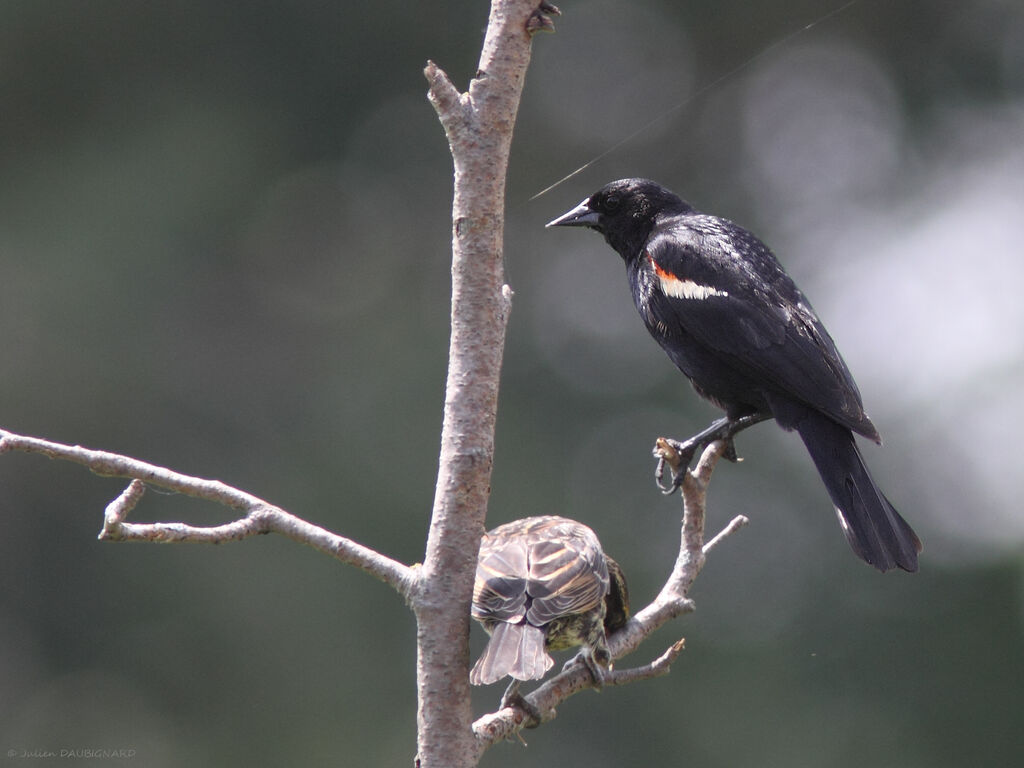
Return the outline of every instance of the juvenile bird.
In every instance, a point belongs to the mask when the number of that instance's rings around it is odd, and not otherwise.
[[[563,517],[545,516],[521,519],[500,526],[485,534],[481,543],[473,595],[472,615],[492,637],[470,673],[470,682],[475,685],[489,684],[510,675],[515,681],[541,679],[554,663],[548,652],[584,646],[581,658],[600,683],[602,673],[594,664],[606,667],[611,663],[605,635],[625,624],[628,617],[628,596],[622,571],[614,560],[604,554],[596,534],[585,525]]]
[[[782,428],[799,432],[835,507],[844,534],[856,555],[882,572],[896,567],[916,572],[922,543],[871,478],[854,438],[854,432],[880,444],[880,436],[863,409],[860,393],[833,341],[810,304],[767,247],[751,233],[728,220],[699,212],[661,185],[647,179],[633,178],[612,182],[546,226],[581,226],[598,230],[625,262],[634,302],[648,330],[700,394],[724,410],[727,416],[683,446],[691,450],[719,438],[730,439],[739,429],[773,417]]]

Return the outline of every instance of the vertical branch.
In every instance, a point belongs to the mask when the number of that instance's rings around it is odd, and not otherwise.
[[[417,619],[418,765],[451,767],[476,765],[479,755],[473,736],[468,677],[469,610],[474,571],[490,487],[499,378],[511,292],[504,283],[502,252],[506,171],[514,124],[531,50],[527,22],[537,8],[537,0],[493,0],[478,70],[466,93],[460,93],[443,71],[430,61],[425,69],[430,99],[445,130],[454,162],[451,339],[437,483],[426,551],[412,603]]]

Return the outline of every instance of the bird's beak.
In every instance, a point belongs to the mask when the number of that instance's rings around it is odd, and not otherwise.
[[[589,198],[581,202],[578,206],[564,214],[549,222],[545,226],[548,228],[556,226],[574,226],[597,227],[600,215],[589,207]]]

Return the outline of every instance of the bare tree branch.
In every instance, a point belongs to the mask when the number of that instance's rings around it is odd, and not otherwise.
[[[423,570],[410,568],[351,540],[317,527],[255,496],[218,481],[186,475],[125,456],[23,436],[0,430],[0,452],[20,451],[78,463],[103,476],[133,478],[130,484],[106,509],[100,539],[118,541],[181,542],[221,543],[273,531],[358,567],[394,587],[421,612],[427,609],[418,580]],[[695,609],[687,594],[704,564],[707,552],[746,523],[746,518],[739,516],[705,545],[704,535],[707,486],[716,463],[727,446],[719,440],[707,447],[694,469],[686,470],[681,492],[684,505],[680,549],[673,570],[658,596],[608,640],[612,657],[618,659],[632,652],[653,632],[672,619]],[[126,519],[140,501],[147,485],[210,501],[244,512],[244,517],[219,526],[200,527],[177,523],[127,523]],[[557,706],[576,693],[596,685],[586,668],[577,664],[551,678],[526,697],[528,704],[542,715],[542,722],[554,717]],[[508,707],[480,718],[471,726],[475,744],[464,754],[473,766],[484,750],[497,741],[508,738],[534,723],[528,714],[516,707]],[[684,646],[681,639],[654,661],[640,667],[611,670],[602,682],[606,685],[621,685],[666,674]],[[464,674],[448,674],[448,678],[466,679]],[[419,762],[426,766],[422,745]],[[432,729],[438,721],[426,718]],[[442,739],[442,748],[451,743]]]
[[[449,363],[438,475],[427,547],[412,603],[417,618],[418,766],[451,768],[476,765],[480,755],[471,730],[472,716],[469,691],[469,621],[472,586],[489,497],[499,379],[511,293],[504,281],[502,261],[506,174],[513,129],[531,51],[528,21],[538,9],[538,0],[493,0],[477,72],[465,93],[459,93],[447,75],[431,61],[423,71],[429,84],[428,94],[446,134],[454,166],[454,191],[452,207],[452,306]]]
[[[706,556],[709,552],[726,538],[730,536],[749,523],[749,518],[743,515],[738,515],[730,521],[727,526],[704,545],[703,552]]]
[[[511,296],[502,269],[505,181],[513,128],[529,58],[532,33],[553,28],[549,17],[559,11],[545,0],[493,0],[477,73],[463,94],[433,61],[425,66],[429,99],[445,132],[453,159],[451,340],[438,471],[431,520],[422,567],[410,567],[295,516],[255,496],[215,480],[193,477],[122,455],[56,443],[0,430],[0,452],[19,451],[75,462],[100,475],[130,479],[128,486],[106,508],[100,539],[114,541],[183,542],[226,542],[273,531],[363,570],[397,589],[411,606],[417,618],[418,767],[471,768],[491,744],[554,717],[557,706],[577,692],[596,686],[586,665],[571,665],[526,696],[527,710],[509,706],[473,721],[469,693],[469,622],[472,585],[489,496],[499,381]],[[671,573],[657,597],[608,640],[612,658],[618,659],[636,650],[649,635],[670,620],[695,609],[687,594],[704,564],[707,553],[747,522],[739,516],[708,543],[704,541],[706,489],[715,465],[728,447],[722,440],[708,445],[693,470],[687,469],[670,444],[659,439],[657,454],[682,477],[683,515],[679,553]],[[225,524],[207,527],[176,523],[128,523],[148,485],[224,505],[240,516]],[[680,639],[652,661],[632,668],[609,670],[600,684],[622,685],[666,674],[685,645]]]
[[[628,621],[626,625],[607,640],[613,660],[635,651],[648,636],[672,619],[695,610],[688,592],[704,565],[707,551],[747,523],[745,517],[737,517],[706,545],[704,540],[707,487],[716,464],[728,448],[725,441],[715,441],[707,447],[692,471],[677,462],[678,456],[661,453],[672,448],[659,439],[654,453],[667,461],[677,473],[684,472],[682,487],[683,512],[680,549],[672,571],[657,597]],[[588,669],[582,664],[570,666],[524,697],[527,707],[540,714],[542,723],[554,717],[558,705],[576,693],[596,685]],[[507,707],[479,718],[472,727],[482,751],[497,742],[515,736],[522,728],[539,725],[527,712],[517,707]],[[605,685],[621,685],[669,673],[671,664],[683,649],[684,641],[680,640],[652,662],[638,667],[610,671],[601,682]]]
[[[681,638],[656,659],[646,665],[622,670],[612,670],[608,673],[603,681],[603,685],[623,685],[662,676],[669,673],[671,665],[685,647],[685,639]]]
[[[123,456],[2,432],[2,450],[21,450],[80,463],[98,474],[132,479],[132,483],[107,507],[101,538],[115,541],[208,542],[235,540],[273,530],[359,567],[397,588],[406,598],[417,617],[418,761],[424,768],[474,766],[481,753],[473,736],[468,681],[469,609],[474,570],[489,497],[499,379],[511,293],[503,277],[504,188],[512,133],[529,59],[532,32],[553,28],[546,16],[559,11],[545,0],[493,0],[478,68],[465,93],[460,93],[447,75],[431,61],[425,68],[430,100],[446,133],[454,164],[451,333],[439,466],[430,527],[422,567],[413,569],[298,518],[261,499],[216,481],[193,477]],[[147,484],[226,505],[244,516],[226,524],[207,528],[177,523],[128,523],[126,519],[140,501]]]
[[[407,599],[416,580],[416,570],[345,537],[330,532],[293,515],[255,496],[221,482],[182,474],[169,469],[118,454],[62,444],[0,430],[0,453],[16,450],[80,464],[98,475],[133,479],[125,491],[106,508],[100,539],[116,541],[183,542],[223,543],[265,533],[277,533],[329,555],[342,562],[357,567],[393,587]],[[246,515],[228,524],[211,527],[197,527],[179,523],[126,523],[125,518],[139,502],[147,485],[175,492],[182,495],[214,502]]]

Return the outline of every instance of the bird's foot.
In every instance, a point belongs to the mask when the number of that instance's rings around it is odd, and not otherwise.
[[[602,652],[599,648],[595,653],[585,649],[577,654],[563,665],[563,672],[578,666],[584,666],[590,674],[593,681],[595,690],[599,692],[603,690],[606,673],[606,668],[610,667],[610,657],[606,649]]]
[[[538,32],[555,32],[554,21],[549,17],[561,15],[561,12],[559,8],[546,0],[542,0],[527,20],[526,25],[526,31],[531,37]]]
[[[525,698],[519,691],[521,681],[513,679],[504,693],[500,701],[499,710],[510,707],[519,709],[526,714],[527,719],[524,723],[524,728],[534,728],[539,726],[542,722],[542,715],[539,709]]]
[[[770,415],[754,413],[732,420],[725,418],[717,420],[700,433],[683,441],[659,437],[652,452],[658,461],[655,472],[656,483],[664,495],[671,495],[683,484],[686,473],[696,454],[718,439],[726,442],[722,456],[732,462],[737,462],[741,460],[736,451],[733,438],[739,431],[772,417]],[[670,470],[671,480],[665,484],[664,479],[666,465]]]

